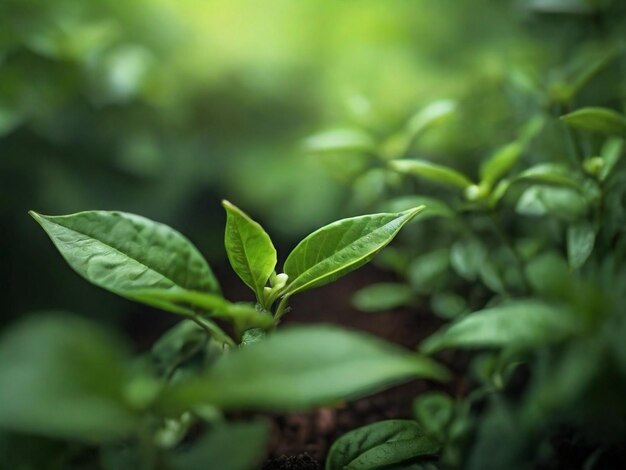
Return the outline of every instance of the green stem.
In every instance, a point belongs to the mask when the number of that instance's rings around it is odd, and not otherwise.
[[[280,301],[274,315],[275,320],[277,324],[284,314],[287,313],[288,309],[288,302],[290,297],[289,295],[285,295]]]
[[[495,211],[490,211],[489,215],[494,227],[496,233],[500,239],[502,244],[507,247],[513,256],[523,283],[524,283],[524,288],[527,292],[529,289],[529,283],[525,271],[525,264],[522,257],[512,242],[507,235]]]
[[[217,340],[229,346],[234,348],[237,346],[236,342],[215,323],[197,314],[193,315],[188,315],[187,317],[203,329],[208,335],[213,337]]]

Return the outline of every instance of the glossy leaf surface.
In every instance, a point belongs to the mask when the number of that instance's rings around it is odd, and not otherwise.
[[[621,137],[626,137],[626,117],[617,112],[606,108],[592,107],[583,108],[563,116],[560,119],[570,126],[588,131],[597,132],[607,135]]]
[[[137,300],[133,291],[140,289],[169,289],[178,287],[193,290],[219,293],[219,286],[208,264],[195,247],[180,233],[165,225],[135,215],[119,212],[91,211],[62,216],[46,216],[31,212],[32,216],[46,231],[60,252],[73,269],[90,282],[124,297]]]
[[[423,210],[424,205],[399,213],[381,213],[340,220],[318,230],[307,237],[294,249],[285,262],[284,271],[289,277],[289,283],[286,291],[289,295],[323,285],[333,281],[367,263],[383,248],[392,241],[402,227]]]
[[[222,202],[227,214],[227,218],[225,234],[225,245],[229,261],[234,270],[244,283],[250,287],[256,294],[258,299],[263,299],[263,290],[276,265],[277,259],[276,251],[269,236],[260,225],[231,203],[227,201]]]
[[[388,420],[371,424],[354,430],[340,437],[330,449],[326,464],[326,470],[373,470],[382,468],[424,455],[430,455],[436,453],[440,447],[438,443],[426,435],[422,428],[415,421],[407,420]]]

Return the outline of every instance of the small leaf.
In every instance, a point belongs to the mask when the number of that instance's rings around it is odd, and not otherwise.
[[[482,348],[495,347],[528,348],[559,341],[574,331],[574,320],[570,313],[561,309],[545,303],[531,300],[520,300],[496,307],[475,312],[444,328],[427,339],[422,346],[423,351],[430,353],[449,348]]]
[[[564,122],[570,126],[593,132],[598,132],[606,135],[620,137],[626,137],[626,117],[619,113],[610,109],[597,107],[586,107],[560,117]]]
[[[522,154],[523,147],[519,142],[515,142],[502,147],[497,151],[486,161],[482,165],[480,171],[481,180],[491,187],[517,163]]]
[[[541,163],[529,168],[518,175],[516,179],[566,186],[571,186],[575,188],[579,187],[579,181],[572,176],[573,172],[568,168],[566,166],[554,163]]]
[[[31,216],[43,227],[65,259],[76,272],[94,284],[129,299],[138,300],[132,292],[141,289],[169,289],[178,287],[186,289],[219,293],[219,286],[207,262],[193,245],[178,232],[166,226],[135,215],[120,212],[92,211],[63,216],[45,216],[30,211]],[[163,307],[144,301],[150,305]]]
[[[620,159],[623,152],[624,142],[622,139],[611,138],[613,139],[608,139],[602,149],[602,158],[604,163],[599,175],[601,180],[605,180],[611,173],[611,172]]]
[[[423,210],[424,205],[399,213],[381,213],[340,220],[318,230],[307,237],[296,246],[285,262],[284,271],[289,277],[286,294],[290,295],[306,290],[324,285],[337,279],[367,263],[395,237],[402,227]]]
[[[567,232],[567,246],[568,258],[571,269],[577,269],[581,267],[592,253],[595,241],[595,228],[588,222],[584,221],[569,226]]]
[[[578,191],[571,188],[563,187],[554,187],[535,185],[525,190],[520,197],[516,206],[517,213],[530,216],[542,216],[549,214],[564,220],[574,220],[579,218],[584,215],[587,210],[587,203],[583,197]]]
[[[217,465],[220,470],[248,470],[259,466],[265,455],[269,432],[267,424],[262,422],[240,423],[232,423],[220,422],[191,445],[178,451],[170,460],[168,468],[175,470],[196,470]]]
[[[307,151],[317,153],[340,152],[367,153],[375,152],[376,144],[373,138],[364,131],[356,129],[336,129],[327,131],[311,136],[304,141],[304,147]]]
[[[244,283],[254,291],[260,302],[263,298],[263,290],[277,263],[277,256],[276,251],[269,236],[258,223],[254,221],[242,211],[225,199],[222,203],[227,213],[227,218],[225,234],[225,245],[229,261],[234,270]]]
[[[456,242],[452,247],[450,254],[450,263],[459,276],[470,281],[475,281],[480,272],[483,262],[487,255],[487,251],[484,245],[479,241],[475,239],[464,239]]]
[[[329,452],[326,463],[326,470],[375,470],[421,456],[434,454],[439,450],[440,446],[435,440],[425,434],[421,427],[414,421],[408,420],[387,420],[361,427],[341,436],[332,446]]]
[[[451,186],[464,190],[474,183],[461,173],[449,167],[422,160],[414,160],[404,159],[390,162],[390,167],[401,173],[419,176],[434,182]]]
[[[455,216],[454,211],[444,202],[439,199],[426,196],[401,196],[388,201],[383,205],[384,209],[389,212],[401,212],[422,205],[426,206],[423,212],[420,216],[421,221],[422,220],[433,217],[438,217],[451,218]]]
[[[269,336],[263,341],[229,353],[220,358],[204,375],[179,386],[170,388],[163,397],[163,407],[187,409],[195,403],[205,403],[224,408],[255,408],[275,410],[301,409],[330,403],[337,400],[357,397],[409,379],[418,377],[440,379],[447,378],[447,372],[439,365],[421,356],[391,345],[369,335],[353,332],[330,326],[309,326],[305,327],[288,327]]]
[[[128,436],[137,424],[137,419],[125,403],[124,392],[127,378],[125,346],[117,339],[86,320],[64,313],[47,313],[27,317],[5,330],[0,340],[0,388],[2,395],[0,402],[0,427],[11,431],[87,441],[103,441]]]
[[[379,283],[377,284],[372,284],[356,292],[352,300],[353,305],[358,309],[367,312],[372,312],[385,311],[406,305],[411,301],[412,297],[411,289],[407,285],[396,283]]]

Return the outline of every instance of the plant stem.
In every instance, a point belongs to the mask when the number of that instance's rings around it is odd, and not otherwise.
[[[237,346],[236,342],[215,323],[199,315],[195,314],[196,315],[188,315],[188,318],[202,328],[208,335],[213,337],[217,340],[229,346],[234,348]]]
[[[288,311],[288,307],[289,295],[285,295],[280,301],[277,308],[275,313],[274,316],[276,323],[278,323],[282,316]]]

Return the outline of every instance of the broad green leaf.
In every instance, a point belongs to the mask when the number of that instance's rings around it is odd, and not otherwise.
[[[570,126],[589,131],[596,132],[611,136],[626,138],[626,117],[619,113],[610,109],[597,107],[586,107],[560,117],[564,122]]]
[[[587,202],[579,192],[573,188],[533,185],[525,190],[520,197],[516,206],[517,213],[530,216],[542,216],[549,214],[564,220],[574,220],[584,215],[587,210]]]
[[[340,220],[317,230],[299,243],[286,260],[283,271],[290,277],[286,293],[290,295],[306,290],[324,285],[335,280],[367,263],[395,237],[402,227],[423,210],[424,205],[399,213],[381,213]]]
[[[229,261],[234,270],[244,283],[254,291],[261,302],[263,298],[263,290],[277,263],[277,256],[276,251],[269,236],[259,224],[254,221],[242,211],[225,199],[222,203],[227,213],[227,218],[225,234],[225,245]]]
[[[521,300],[495,307],[475,312],[444,328],[427,339],[422,346],[423,351],[430,353],[449,348],[485,348],[496,347],[529,348],[561,340],[575,330],[575,321],[570,312],[543,302],[531,300]]]
[[[421,177],[437,183],[455,187],[464,190],[474,183],[461,173],[449,167],[422,160],[415,160],[403,159],[390,162],[390,167],[401,173],[413,175]]]
[[[222,470],[248,470],[259,467],[265,455],[269,432],[267,424],[263,422],[239,423],[231,423],[221,422],[209,430],[205,434],[186,448],[181,449],[170,459],[168,468],[175,470],[196,470],[206,468],[218,468]]]
[[[426,196],[402,196],[390,200],[385,203],[383,209],[389,212],[401,212],[422,205],[426,206],[423,212],[419,217],[423,220],[432,217],[438,217],[451,218],[455,216],[454,211],[444,202],[439,199]]]
[[[413,115],[410,119],[407,125],[407,132],[411,139],[414,139],[422,134],[427,130],[452,116],[456,110],[456,103],[451,100],[441,100],[432,103],[426,106]]]
[[[167,307],[137,298],[134,291],[141,289],[166,289],[178,288],[219,293],[219,286],[208,264],[195,247],[180,233],[166,226],[135,215],[120,212],[92,211],[63,216],[45,216],[30,211],[31,216],[42,226],[65,259],[76,272],[94,284],[124,297],[162,308]]]
[[[310,152],[322,153],[335,152],[345,152],[368,153],[374,152],[376,148],[376,144],[374,140],[370,135],[363,131],[358,129],[334,129],[314,135],[306,139],[303,144],[305,149]]]
[[[498,150],[487,160],[483,163],[480,169],[480,177],[483,183],[484,182],[489,186],[493,185],[513,167],[519,160],[523,151],[523,147],[519,142],[514,142],[503,147]]]
[[[592,224],[586,221],[582,221],[569,226],[567,232],[567,248],[569,264],[572,269],[577,269],[581,267],[592,253],[595,241],[595,230]]]
[[[447,378],[447,372],[439,365],[414,353],[398,348],[366,334],[352,332],[331,326],[308,326],[304,327],[288,327],[270,335],[263,341],[224,355],[202,376],[185,384],[171,388],[163,397],[163,406],[167,408],[188,407],[196,403],[205,403],[224,408],[254,408],[276,410],[301,409],[330,403],[336,400],[354,398],[416,377],[443,379]]]
[[[332,446],[329,452],[326,463],[326,470],[374,470],[387,467],[416,457],[431,455],[437,452],[440,447],[439,443],[427,435],[415,421],[407,420],[386,420],[361,427],[341,436]]]
[[[377,284],[372,284],[356,292],[352,300],[353,305],[358,309],[367,312],[376,312],[389,310],[406,305],[411,302],[412,296],[411,290],[407,285],[398,283],[379,283]]]
[[[68,314],[52,313],[32,315],[7,328],[0,339],[0,388],[2,395],[0,402],[0,427],[10,431],[87,441],[98,441],[121,438],[130,434],[137,424],[137,419],[126,404],[124,391],[127,381],[125,346],[100,328],[83,319]]]

